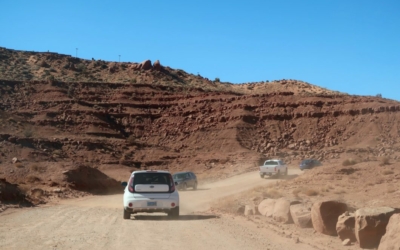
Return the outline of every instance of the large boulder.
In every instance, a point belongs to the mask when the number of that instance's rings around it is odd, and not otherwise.
[[[162,68],[159,60],[156,60],[153,64],[153,68],[156,70],[161,70],[161,68]]]
[[[139,64],[139,69],[147,70],[152,68],[152,65],[151,60],[146,60],[142,62]]]
[[[400,214],[396,214],[391,216],[388,224],[386,227],[386,232],[382,238],[381,239],[378,250],[396,250],[400,249]]]
[[[274,209],[274,208],[276,201],[275,199],[268,199],[270,198],[262,200],[258,206],[258,210],[261,215],[269,217],[272,217]]]
[[[290,206],[295,204],[299,204],[300,202],[295,200],[291,200],[284,198],[280,198],[276,200],[276,201],[273,212],[273,219],[279,222],[281,222],[287,224],[292,223],[293,221],[290,212]]]
[[[336,226],[338,219],[340,215],[347,211],[347,204],[337,201],[329,200],[327,201],[322,201],[314,203],[311,209],[311,216],[313,227],[316,231],[327,235],[336,236],[337,234],[336,230]]]
[[[352,242],[356,242],[355,231],[354,232],[355,224],[355,215],[348,212],[345,212],[345,213],[339,216],[338,221],[336,225],[336,231],[339,237],[342,241],[348,239]]]
[[[390,218],[395,212],[396,214],[396,209],[388,207],[379,207],[375,208],[364,208],[358,209],[355,213],[355,232],[356,238],[361,248],[374,248],[378,246],[382,237],[386,232],[386,227],[388,224]]]
[[[312,227],[311,216],[311,207],[304,204],[296,204],[290,206],[290,212],[292,219],[294,223],[295,224],[301,228],[307,228]]]

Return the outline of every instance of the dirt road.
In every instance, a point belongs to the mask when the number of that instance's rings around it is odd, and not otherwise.
[[[267,231],[267,229],[260,229],[243,218],[226,215],[218,216],[203,212],[214,202],[223,197],[253,188],[266,183],[276,181],[276,179],[261,179],[255,171],[221,181],[202,186],[196,191],[190,191],[180,192],[181,200],[181,217],[177,220],[168,219],[164,214],[150,215],[138,215],[129,220],[122,220],[122,195],[95,196],[63,201],[59,204],[26,209],[19,209],[7,210],[0,215],[0,249],[126,249],[194,249],[222,249],[312,249],[309,245],[296,244],[291,240]],[[299,170],[290,170],[291,175],[299,174]]]

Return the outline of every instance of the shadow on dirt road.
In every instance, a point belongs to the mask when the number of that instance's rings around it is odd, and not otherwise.
[[[267,178],[263,177],[266,179],[270,179],[279,180],[279,179],[286,180],[293,179],[299,176],[298,174],[291,174],[287,175],[273,176]]]
[[[181,192],[189,192],[202,191],[211,189],[209,188],[196,188],[198,189],[194,189],[180,190],[177,191]]]
[[[199,220],[203,220],[219,218],[218,216],[214,215],[198,215],[192,214],[194,215],[180,215],[179,218],[173,218],[166,216],[161,215],[157,216],[145,215],[137,215],[133,216],[134,220],[143,220],[162,221],[164,220],[169,221],[186,221]]]

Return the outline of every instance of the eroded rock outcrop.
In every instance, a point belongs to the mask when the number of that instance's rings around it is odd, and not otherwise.
[[[161,70],[162,68],[162,67],[159,60],[156,60],[153,64],[153,68],[156,70]]]
[[[374,208],[364,208],[358,209],[355,213],[355,232],[356,238],[361,248],[373,248],[378,246],[380,241],[382,237],[386,232],[386,226],[388,225],[390,217],[396,212],[396,209],[388,207],[378,207]]]
[[[395,214],[390,217],[388,225],[386,227],[386,232],[382,238],[381,239],[378,250],[396,250],[400,249],[400,214]]]
[[[354,214],[350,214],[349,212],[345,212],[345,213],[339,216],[338,221],[336,225],[336,230],[338,235],[340,239],[344,241],[344,240],[348,239],[352,242],[356,242],[355,231],[354,233],[355,223],[355,218]]]
[[[265,216],[268,217],[272,217],[274,209],[274,208],[276,201],[275,199],[266,199],[262,201],[261,201],[259,205],[258,206],[258,210],[260,214]]]
[[[294,223],[295,224],[301,228],[307,228],[312,227],[311,214],[311,207],[304,204],[296,204],[290,206],[290,212],[292,219]]]
[[[138,69],[148,70],[152,68],[152,65],[151,60],[147,60],[143,61],[142,63],[140,63],[138,67],[140,68]]]
[[[281,222],[286,224],[294,222],[293,221],[290,212],[290,206],[295,204],[299,204],[301,202],[294,200],[290,200],[286,198],[279,198],[281,199],[277,199],[274,207],[273,214],[273,219],[276,221]]]
[[[336,229],[336,225],[338,221],[339,216],[347,211],[347,205],[343,202],[328,200],[330,201],[322,201],[314,203],[311,209],[311,216],[313,227],[317,232],[328,235],[336,236],[337,234]]]

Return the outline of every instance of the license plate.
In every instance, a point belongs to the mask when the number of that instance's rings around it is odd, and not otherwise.
[[[155,202],[147,202],[147,206],[157,206],[157,202],[153,201]]]

